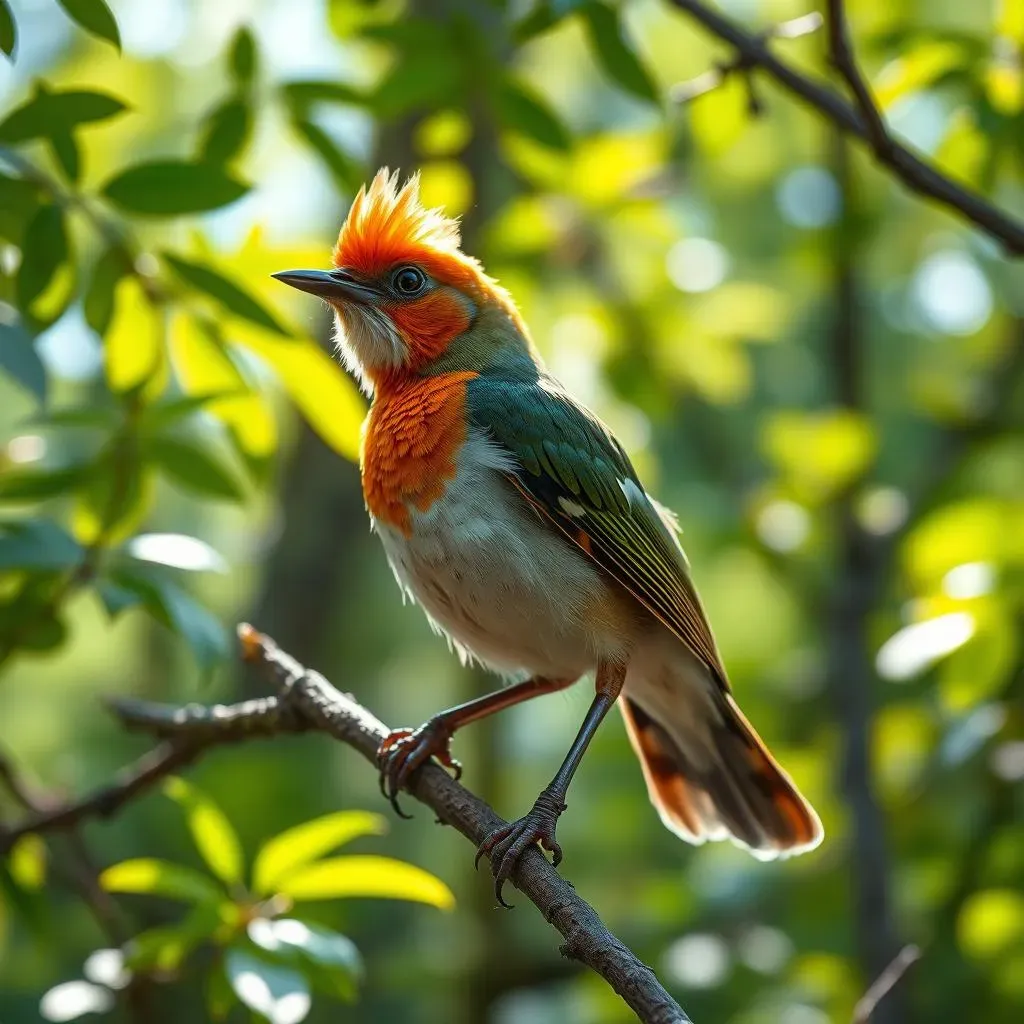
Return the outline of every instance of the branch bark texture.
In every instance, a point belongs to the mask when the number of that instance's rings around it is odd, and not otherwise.
[[[389,730],[374,715],[317,673],[308,670],[251,626],[240,627],[244,659],[261,667],[278,690],[278,696],[224,706],[191,705],[176,707],[135,700],[114,701],[110,708],[126,727],[162,738],[162,744],[122,772],[111,784],[79,800],[28,817],[13,828],[0,828],[0,854],[23,835],[68,829],[89,818],[110,816],[165,776],[191,762],[212,747],[247,739],[308,731],[324,732],[361,753],[375,767],[378,746]],[[652,969],[641,962],[604,924],[595,910],[559,875],[538,848],[531,849],[520,859],[511,880],[563,936],[562,955],[586,964],[605,979],[644,1024],[693,1024],[661,984]],[[478,845],[490,831],[505,823],[491,807],[431,763],[417,772],[410,785],[410,794],[433,810],[438,818]]]
[[[802,73],[774,55],[765,37],[748,32],[699,0],[667,0],[671,5],[696,21],[709,32],[735,48],[745,69],[761,69],[783,87],[823,115],[845,133],[857,137],[869,145],[876,160],[912,191],[929,198],[955,212],[1001,244],[1007,253],[1014,256],[1024,256],[1024,223],[976,193],[956,183],[931,163],[917,156],[889,134],[853,58],[841,2],[829,0],[830,20],[830,57],[857,99],[853,106],[827,86]]]

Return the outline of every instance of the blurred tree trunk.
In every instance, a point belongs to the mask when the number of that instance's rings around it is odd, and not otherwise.
[[[835,501],[832,510],[838,557],[830,596],[826,602],[827,676],[829,693],[844,742],[839,784],[852,818],[851,866],[857,942],[865,985],[875,980],[895,958],[900,948],[893,919],[890,891],[891,865],[886,846],[884,816],[875,796],[871,771],[871,727],[876,677],[870,654],[869,619],[881,594],[884,566],[879,546],[861,525],[856,515],[855,498],[863,480],[854,481]],[[839,132],[833,134],[834,167],[842,195],[842,216],[835,235],[835,317],[826,364],[832,372],[834,400],[843,408],[860,415],[870,415],[865,388],[867,346],[863,321],[863,299],[856,270],[858,231],[856,200],[852,185],[847,141]],[[875,1009],[872,1024],[911,1024],[903,986],[898,984]]]

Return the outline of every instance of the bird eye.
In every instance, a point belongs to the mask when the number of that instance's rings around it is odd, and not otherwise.
[[[401,294],[408,296],[415,295],[423,289],[427,282],[425,274],[417,268],[412,266],[400,268],[395,274],[393,280],[394,289]]]

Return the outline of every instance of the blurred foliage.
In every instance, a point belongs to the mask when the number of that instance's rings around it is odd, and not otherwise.
[[[416,722],[488,685],[457,666],[414,609],[403,609],[351,490],[334,489],[315,531],[300,525],[293,499],[355,474],[342,459],[320,462],[310,429],[336,454],[354,461],[365,402],[328,353],[329,326],[311,303],[268,278],[277,269],[324,266],[347,201],[379,162],[420,169],[424,198],[464,217],[471,250],[513,291],[552,370],[615,428],[652,490],[680,514],[694,571],[743,707],[822,814],[828,839],[814,855],[766,867],[727,847],[688,849],[660,828],[622,732],[611,722],[586,760],[561,829],[567,875],[701,1022],[808,1024],[847,1021],[871,971],[856,924],[862,848],[883,843],[893,932],[925,953],[904,984],[904,1021],[1015,1023],[1024,1009],[1024,728],[1020,688],[1024,607],[1024,269],[958,220],[910,196],[755,70],[700,91],[686,85],[731,55],[664,0],[253,0],[211,5],[181,0],[0,0],[0,89],[0,718],[5,746],[47,786],[77,791],[99,783],[138,750],[97,707],[97,693],[126,692],[175,702],[237,699],[247,687],[227,666],[227,625],[261,600],[283,566],[313,565],[279,615],[316,628],[317,649],[292,650],[395,722]],[[241,1001],[270,1019],[448,1022],[619,1022],[630,1018],[614,994],[561,960],[551,934],[527,909],[497,918],[465,844],[421,818],[388,840],[457,890],[459,910],[442,916],[336,899],[364,892],[448,904],[448,890],[419,870],[365,855],[320,859],[345,840],[380,830],[376,816],[336,810],[374,799],[374,778],[347,753],[307,739],[226,750],[195,773],[233,818],[188,783],[173,782],[204,866],[199,867],[157,794],[86,833],[114,902],[112,926],[68,884],[76,837],[22,840],[0,867],[0,1017],[9,1024],[76,1010],[158,1021],[197,1020]],[[855,50],[895,133],[1006,210],[1024,212],[1024,1],[849,0]],[[587,700],[584,686],[460,734],[468,784],[508,814],[520,813],[557,763]],[[868,657],[870,777],[851,779],[837,768],[852,725],[829,677],[839,643]],[[751,32],[777,27],[815,7],[797,0],[731,1],[722,8]],[[773,50],[806,74],[828,75],[822,33],[774,33]],[[360,959],[345,934],[357,935],[369,969],[358,1008],[308,1002],[311,988],[350,999]],[[879,804],[887,835],[865,835],[857,800]],[[316,899],[316,919],[284,918],[286,900]],[[140,978],[174,993],[139,1010]],[[859,625],[834,626],[851,593],[862,606]],[[839,363],[836,338],[845,330],[860,368]],[[241,849],[258,849],[247,888]],[[13,821],[19,808],[0,792],[0,812]],[[181,918],[160,897],[186,898]]]

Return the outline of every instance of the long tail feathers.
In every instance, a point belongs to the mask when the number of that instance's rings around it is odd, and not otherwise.
[[[630,698],[619,699],[628,733],[641,764],[651,799],[666,826],[691,843],[730,838],[762,860],[802,853],[819,845],[823,835],[820,819],[770,753],[729,694],[722,694],[721,721],[710,726],[711,740],[699,750],[687,750],[668,729]]]

